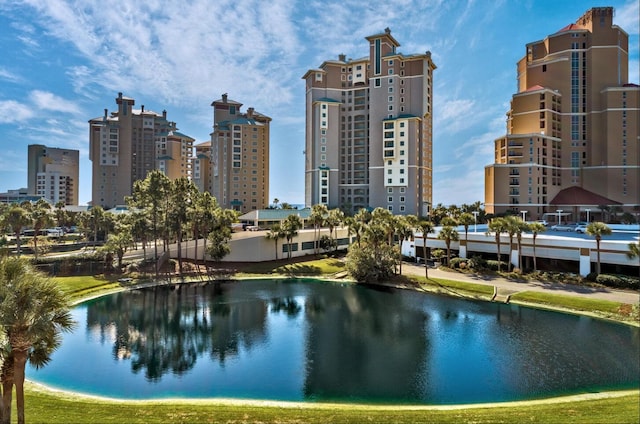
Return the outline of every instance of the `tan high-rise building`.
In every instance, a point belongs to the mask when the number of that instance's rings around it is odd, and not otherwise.
[[[79,192],[79,151],[75,150],[49,147],[42,145],[28,145],[28,194],[32,196],[41,196],[53,205],[63,201],[66,205],[77,205]]]
[[[436,68],[429,53],[404,55],[397,50],[400,45],[387,28],[384,32],[367,37],[369,52],[367,56],[359,59],[348,59],[342,54],[338,59],[325,61],[318,69],[311,69],[303,77],[306,83],[305,202],[306,206],[322,204],[352,213],[362,208],[382,207],[396,214],[411,214],[427,216],[432,202],[432,148],[433,72]]]
[[[211,105],[214,110],[210,151],[211,173],[211,193],[217,200],[221,207],[246,212],[267,207],[269,203],[269,160],[270,126],[271,118],[259,113],[250,107],[245,114],[241,112],[241,103],[228,99],[227,94],[223,94],[221,99],[214,101]]]
[[[576,21],[542,40],[527,44],[525,56],[517,63],[518,93],[513,96],[507,118],[507,134],[495,141],[495,164],[485,167],[485,207],[489,213],[515,212],[524,214],[527,219],[540,219],[562,215],[568,220],[602,219],[598,206],[618,206],[630,212],[640,207],[639,137],[640,86],[628,83],[628,34],[613,23],[613,7],[592,8]]]
[[[109,114],[106,108],[102,117],[90,120],[90,148],[89,155],[92,162],[92,204],[108,208],[125,203],[125,197],[131,195],[134,182],[145,178],[151,170],[159,169],[172,180],[181,177],[191,178],[191,169],[194,139],[179,132],[175,123],[167,120],[167,112],[158,113],[143,109],[133,109],[135,102],[133,98],[124,97],[120,92],[116,100],[118,110]]]
[[[195,145],[195,155],[193,159],[192,171],[193,173],[192,178],[197,187],[200,192],[212,192],[211,163],[210,157],[211,153],[211,141],[207,141]]]

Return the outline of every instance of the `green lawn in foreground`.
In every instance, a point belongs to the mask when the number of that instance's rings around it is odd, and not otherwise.
[[[29,422],[62,423],[252,423],[360,423],[364,422],[385,423],[418,423],[425,422],[450,423],[638,423],[640,419],[640,392],[621,397],[506,407],[457,409],[453,410],[412,410],[389,407],[384,409],[362,405],[306,405],[302,407],[272,407],[245,405],[222,405],[212,401],[146,401],[142,402],[97,400],[73,397],[67,394],[40,391],[28,383],[26,393],[26,417]]]

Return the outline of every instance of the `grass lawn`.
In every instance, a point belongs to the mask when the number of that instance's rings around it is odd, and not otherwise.
[[[276,274],[295,276],[329,276],[344,270],[344,262],[339,259],[329,257],[310,260],[290,262],[286,260],[242,264],[242,269],[235,275],[242,277],[255,275]]]
[[[601,312],[607,314],[617,314],[624,313],[624,304],[612,301],[593,299],[587,299],[580,297],[554,294],[539,292],[527,291],[515,294],[511,298],[511,300],[553,306],[557,306],[578,311],[595,312]]]
[[[69,277],[55,277],[54,280],[59,283],[63,291],[69,294],[73,302],[95,295],[119,289],[121,285],[116,278],[108,279],[98,276],[71,276]]]
[[[413,409],[406,407],[386,407],[362,405],[324,405],[308,404],[283,407],[228,404],[222,404],[214,400],[206,401],[179,400],[175,401],[109,401],[74,396],[70,394],[46,391],[28,382],[25,415],[30,422],[62,423],[76,422],[107,423],[184,423],[188,422],[217,423],[357,423],[365,422],[384,423],[417,423],[426,422],[449,423],[607,423],[637,423],[640,419],[640,393],[636,392],[622,396],[600,399],[570,400],[559,402],[524,404],[520,403],[509,406],[450,409]]]

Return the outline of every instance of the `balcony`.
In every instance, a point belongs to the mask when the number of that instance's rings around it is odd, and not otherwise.
[[[509,185],[512,186],[519,186],[519,180],[517,179],[511,179]]]
[[[524,155],[520,152],[509,150],[508,155],[510,157],[521,157]]]

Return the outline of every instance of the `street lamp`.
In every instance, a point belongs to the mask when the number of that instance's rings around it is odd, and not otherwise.
[[[590,214],[589,216],[590,212],[590,209],[586,208],[588,209],[585,209],[586,213],[586,220],[588,224],[591,221],[589,220]]]
[[[522,215],[522,221],[525,222],[526,222],[526,218],[525,218],[528,211],[524,210],[520,212]]]
[[[478,232],[477,231],[477,218],[479,214],[479,211],[472,211],[472,213],[474,216],[474,233]]]
[[[561,224],[561,215],[563,211],[564,210],[557,210],[558,216],[557,224]]]

